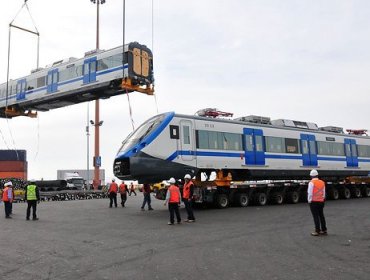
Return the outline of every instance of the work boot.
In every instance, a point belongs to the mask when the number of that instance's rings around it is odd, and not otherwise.
[[[31,220],[37,221],[35,220],[39,220],[40,219],[36,217]]]

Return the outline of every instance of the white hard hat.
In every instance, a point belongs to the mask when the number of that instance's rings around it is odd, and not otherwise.
[[[170,184],[174,184],[176,182],[175,178],[171,177],[168,181]]]
[[[13,185],[11,181],[8,182],[4,184],[5,188],[7,186],[12,186]]]
[[[115,179],[113,177],[112,182],[115,182]]]
[[[184,179],[191,179],[191,175],[190,174],[186,174],[184,177]]]
[[[318,171],[315,169],[314,169],[310,171],[310,176],[313,177],[319,176],[318,175]]]

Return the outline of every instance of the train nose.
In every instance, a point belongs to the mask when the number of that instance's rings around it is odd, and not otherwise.
[[[129,158],[125,158],[121,159],[116,159],[113,167],[114,175],[119,178],[122,177],[122,178],[127,177],[131,175],[130,168],[130,162]]]

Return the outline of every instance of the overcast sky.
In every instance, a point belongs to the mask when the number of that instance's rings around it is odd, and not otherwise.
[[[130,97],[135,127],[157,113],[157,104],[159,112],[174,111],[191,115],[201,108],[214,107],[224,111],[233,112],[235,117],[250,115],[268,116],[274,119],[283,118],[317,123],[320,126],[338,126],[346,128],[369,128],[370,74],[370,0],[328,0],[323,1],[301,0],[201,0],[176,1],[170,0],[154,0],[154,30],[152,26],[152,0],[126,0],[126,42],[137,41],[148,46],[154,53],[154,67],[156,98],[138,93],[131,93]],[[87,119],[87,103],[39,113],[37,119],[18,117],[7,121],[0,118],[0,149],[26,149],[28,154],[28,178],[56,179],[58,169],[87,169],[87,139],[85,130]],[[96,7],[88,0],[29,0],[28,5],[40,35],[40,67],[67,57],[82,57],[86,51],[94,49],[96,37]],[[127,96],[123,95],[101,101],[101,119],[105,121],[101,129],[101,146],[102,166],[106,171],[106,179],[111,179],[113,161],[123,139],[132,131]],[[12,29],[10,78],[15,79],[27,74],[36,67],[36,51],[37,41],[32,35]],[[107,0],[100,10],[100,49],[109,49],[122,44],[122,0]],[[0,83],[6,82],[9,23],[14,19],[24,0],[0,0]],[[26,9],[18,15],[13,24],[35,30]],[[93,155],[93,129],[91,126],[90,149],[90,163]],[[90,119],[94,119],[95,102],[90,102]]]

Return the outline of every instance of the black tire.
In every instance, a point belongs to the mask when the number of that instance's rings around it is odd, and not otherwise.
[[[342,198],[347,199],[351,198],[351,193],[349,189],[345,187],[341,190],[341,196]]]
[[[366,197],[370,197],[370,187],[364,187],[362,190],[363,196]]]
[[[242,207],[244,207],[248,206],[249,202],[249,198],[248,194],[242,193],[240,194],[238,194],[238,205]]]
[[[360,198],[361,196],[361,190],[358,188],[356,187],[352,189],[352,196],[355,198]]]
[[[338,200],[339,198],[339,193],[337,189],[336,188],[332,188],[329,193],[329,198],[333,200]]]
[[[256,194],[255,195],[255,201],[257,205],[261,206],[265,206],[267,203],[267,197],[266,193],[261,192]]]
[[[282,193],[278,192],[276,193],[274,193],[271,198],[272,202],[275,204],[279,205],[283,204],[284,200],[284,197]]]
[[[226,208],[229,206],[230,200],[229,202],[229,197],[225,194],[217,194],[216,196],[216,200],[215,202],[217,207],[221,209]]]
[[[293,192],[289,192],[287,195],[288,202],[293,204],[297,204],[299,201],[299,197],[300,199],[299,193],[296,191],[291,191]]]

